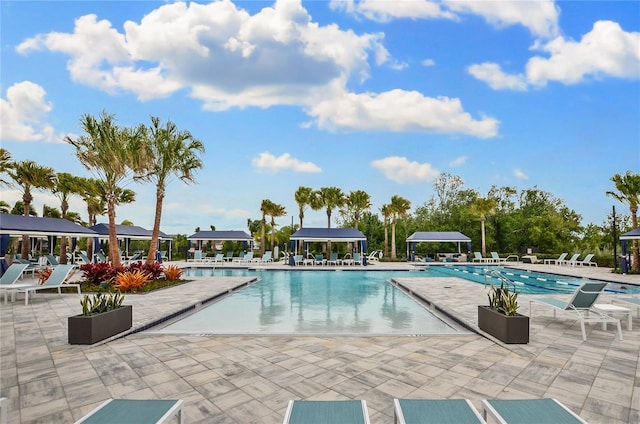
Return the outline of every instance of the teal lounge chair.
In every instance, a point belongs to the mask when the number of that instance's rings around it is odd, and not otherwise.
[[[50,255],[46,255],[47,260],[50,265],[52,266],[56,266],[60,264],[56,257],[54,255],[48,254]]]
[[[283,424],[370,424],[366,403],[364,400],[315,401],[291,400],[288,405]]]
[[[427,423],[450,424],[481,424],[486,422],[468,399],[394,399],[394,424],[416,424]]]
[[[178,419],[178,423],[183,424],[183,419],[182,408],[183,400],[138,400],[112,399],[107,401],[92,411],[76,422],[76,424],[109,424],[134,423],[157,424],[169,422],[176,416]]]
[[[638,309],[637,310],[638,317],[640,317],[640,298],[634,297],[616,297],[612,300],[615,302],[620,302],[625,303],[628,305],[634,306]]]
[[[7,269],[0,279],[0,286],[4,287],[15,284],[23,275],[23,273],[30,264],[17,263],[13,263]]]
[[[508,424],[544,424],[548,423],[553,424],[586,424],[586,421],[581,418],[557,400],[549,398],[541,399],[511,400],[483,400],[485,420],[489,415],[499,423]]]
[[[605,324],[609,323],[616,324],[620,340],[622,340],[622,334],[620,320],[601,313],[593,306],[607,284],[606,282],[588,282],[582,284],[578,287],[569,301],[566,301],[554,298],[531,298],[530,303],[530,318],[533,319],[532,307],[532,303],[536,303],[552,307],[556,319],[556,310],[574,312],[580,323],[583,341],[587,340],[586,336],[585,323],[601,323]]]
[[[81,294],[80,284],[66,284],[65,282],[71,273],[75,266],[71,264],[62,265],[62,264],[55,267],[47,280],[41,285],[18,285],[15,287],[8,287],[4,290],[5,302],[6,304],[8,292],[11,292],[13,302],[14,301],[17,293],[25,293],[25,305],[28,305],[29,293],[32,292],[36,292],[39,290],[56,288],[61,295],[61,288],[76,288],[78,293]]]

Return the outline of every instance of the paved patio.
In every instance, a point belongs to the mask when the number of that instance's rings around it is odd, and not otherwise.
[[[504,345],[478,334],[422,337],[210,336],[151,335],[141,332],[91,347],[68,345],[66,317],[80,313],[80,295],[70,294],[38,294],[26,307],[22,301],[0,306],[0,395],[9,398],[9,423],[73,423],[108,398],[179,398],[184,400],[185,423],[281,423],[289,399],[366,399],[373,424],[393,423],[392,398],[469,398],[479,409],[481,399],[555,397],[591,423],[640,423],[640,318],[634,313],[632,333],[623,325],[624,340],[618,340],[612,327],[604,332],[599,325],[588,326],[588,341],[582,342],[579,324],[567,314],[554,319],[552,309],[534,307],[530,343],[526,345]],[[127,295],[125,303],[134,305],[134,329],[140,329],[159,319],[244,283],[248,279],[239,277],[192,278],[190,283],[144,295]],[[487,302],[484,286],[455,278],[409,278],[403,275],[397,280],[475,328],[477,305]],[[519,264],[508,264],[518,267],[640,284],[639,276],[618,276],[605,269]],[[530,314],[528,296],[520,295],[522,313]],[[378,263],[370,269],[407,267],[411,265]]]

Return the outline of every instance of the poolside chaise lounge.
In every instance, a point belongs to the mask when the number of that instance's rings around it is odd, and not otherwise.
[[[559,263],[560,265],[564,265],[575,266],[578,260],[578,258],[580,254],[574,254],[570,259],[561,261]]]
[[[339,263],[338,257],[338,253],[336,252],[332,252],[330,255],[330,257],[327,262],[327,265],[336,265],[336,267]]]
[[[224,263],[224,255],[221,253],[217,253],[215,256],[208,259],[207,262],[216,263]]]
[[[586,421],[581,418],[567,407],[555,399],[549,398],[544,398],[540,399],[523,399],[493,400],[483,400],[483,412],[485,420],[489,416],[499,423],[507,424],[512,423],[536,423],[541,424],[546,423],[561,424],[586,424]]]
[[[636,297],[614,297],[613,300],[615,302],[621,302],[626,304],[627,305],[634,306],[638,309],[637,310],[638,317],[640,317],[640,298]]]
[[[303,265],[304,263],[303,255],[294,255],[294,265],[297,266]]]
[[[485,421],[469,400],[465,399],[394,399],[394,424],[428,423],[449,424],[472,424],[485,423]]]
[[[584,259],[580,261],[576,261],[575,265],[586,266],[593,266],[598,267],[598,265],[596,262],[592,261],[592,259],[594,256],[594,254],[587,254]]]
[[[481,253],[482,252],[474,252],[474,258],[472,259],[472,263],[473,262],[487,263],[494,262],[494,259],[492,258],[484,258]]]
[[[311,401],[301,400],[290,400],[284,418],[283,424],[370,424],[366,402],[362,400]]]
[[[532,306],[533,302],[543,305],[553,307],[553,315],[556,319],[556,310],[574,312],[580,323],[583,341],[587,340],[585,327],[585,323],[601,323],[605,324],[610,323],[616,325],[620,341],[622,338],[622,333],[620,320],[604,314],[593,307],[595,303],[607,284],[606,282],[587,282],[581,284],[575,291],[570,300],[566,301],[553,298],[530,298],[530,318],[533,319]]]
[[[23,277],[23,273],[29,265],[22,263],[12,263],[0,278],[0,286],[5,287],[10,285],[14,285],[17,281],[19,279]]]
[[[61,295],[61,288],[76,288],[78,293],[81,294],[80,284],[71,284],[65,283],[68,278],[75,267],[73,264],[62,264],[55,267],[47,280],[41,285],[15,285],[12,287],[3,288],[5,304],[7,302],[7,298],[10,291],[12,297],[12,301],[15,301],[16,293],[24,293],[25,297],[25,305],[28,305],[29,293],[32,292],[36,292],[40,290],[56,288]]]
[[[518,262],[520,258],[516,255],[509,255],[505,258],[501,258],[497,252],[493,251],[491,253],[491,259],[496,263],[506,262],[510,259],[515,259],[516,262]]]
[[[562,264],[562,263],[568,255],[568,253],[564,252],[556,259],[546,259],[544,260],[544,264],[549,264],[547,265],[553,264],[558,265]]]
[[[316,256],[310,253],[307,253],[306,257],[302,260],[303,265],[314,265],[316,260]]]
[[[149,424],[170,422],[176,416],[179,424],[184,422],[182,411],[183,400],[144,400],[122,399],[110,399],[77,421],[76,424],[85,424],[98,423],[102,424],[141,423]]]

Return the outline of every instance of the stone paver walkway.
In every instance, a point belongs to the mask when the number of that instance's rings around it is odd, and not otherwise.
[[[531,324],[531,342],[526,345],[504,345],[478,334],[419,337],[221,336],[211,337],[148,334],[141,332],[94,346],[72,346],[67,343],[67,317],[80,313],[79,294],[38,294],[27,307],[20,301],[0,307],[0,395],[9,398],[9,423],[73,423],[108,398],[179,398],[184,400],[185,423],[281,423],[289,399],[366,399],[373,424],[393,423],[392,398],[469,398],[478,409],[483,398],[556,398],[591,423],[640,423],[640,319],[634,313],[632,333],[624,329],[624,340],[618,340],[612,327],[604,332],[599,325],[588,326],[588,341],[582,341],[578,323],[566,314],[554,319],[552,310],[534,306]],[[186,284],[144,295],[127,295],[125,303],[134,305],[134,330],[243,284],[247,277],[194,278]],[[484,286],[454,278],[412,278],[402,275],[397,280],[475,329],[477,305],[486,303]],[[574,269],[548,266],[519,264],[515,266],[640,284],[639,276],[616,276],[603,269]],[[522,312],[529,314],[527,296],[521,295]],[[376,264],[379,269],[390,265]]]

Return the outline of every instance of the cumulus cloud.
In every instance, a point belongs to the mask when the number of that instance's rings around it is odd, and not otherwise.
[[[333,10],[337,10],[364,17],[367,19],[379,22],[387,22],[393,19],[407,18],[414,19],[457,19],[454,14],[442,8],[438,2],[427,0],[413,0],[409,1],[403,0],[342,0],[330,0],[330,6]]]
[[[467,162],[468,158],[467,156],[461,156],[456,158],[450,162],[449,163],[450,166],[455,167],[464,165]]]
[[[529,178],[522,170],[518,169],[514,169],[513,172],[513,174],[516,178],[524,180],[528,180]]]
[[[7,89],[6,98],[0,99],[0,115],[2,119],[2,125],[0,133],[0,140],[5,141],[55,141],[54,128],[45,122],[48,114],[53,109],[53,104],[46,100],[46,91],[38,84],[28,81],[23,81],[12,85]]]
[[[435,66],[435,61],[432,59],[431,59],[428,58],[421,61],[421,64],[426,67]]]
[[[252,165],[259,170],[261,170],[275,173],[284,170],[291,170],[296,172],[309,173],[315,173],[322,172],[321,168],[311,162],[304,162],[292,157],[289,153],[285,153],[277,157],[268,152],[263,152],[257,157],[252,160]]]
[[[355,94],[351,93],[319,102],[310,109],[309,114],[316,117],[320,128],[351,130],[386,130],[398,132],[407,131],[419,131],[437,133],[462,134],[483,138],[494,137],[497,133],[499,122],[493,118],[485,117],[476,121],[469,113],[465,112],[459,99],[443,97],[433,98],[424,96],[418,92],[397,89],[378,94],[372,93]]]
[[[382,172],[385,177],[393,181],[401,184],[433,181],[439,174],[440,172],[427,163],[419,163],[414,161],[410,161],[405,157],[401,157],[393,156],[373,161],[372,166]]]
[[[611,77],[617,78],[636,79],[640,78],[640,32],[625,32],[618,23],[610,21],[597,21],[589,33],[585,34],[579,42],[558,37],[545,44],[538,44],[534,48],[549,53],[548,57],[535,56],[528,61],[525,74],[510,75],[503,72],[500,66],[494,63],[486,63],[470,66],[467,71],[476,78],[487,83],[492,88],[498,90],[502,89],[523,90],[531,86],[542,87],[551,81],[569,85],[579,83],[591,78],[596,79]]]

